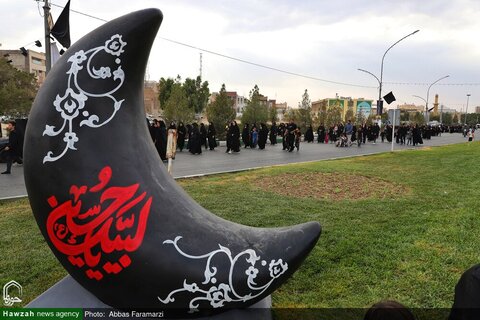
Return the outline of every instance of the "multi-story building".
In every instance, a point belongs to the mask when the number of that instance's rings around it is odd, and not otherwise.
[[[241,117],[245,108],[246,103],[246,99],[242,96],[238,95],[237,92],[233,91],[227,91],[226,93],[227,95],[233,103],[233,106],[232,106],[236,113],[237,118]],[[218,92],[214,92],[210,95],[209,100],[209,104],[214,102],[219,93]]]
[[[341,109],[342,118],[345,120],[346,115],[348,110],[352,110],[355,115],[361,112],[366,119],[372,112],[372,106],[373,100],[370,100],[362,98],[340,97],[334,98],[327,98],[312,102],[312,109],[311,111],[313,115],[317,115],[321,111],[326,112],[329,108],[336,107],[340,107]]]
[[[158,82],[154,81],[145,81],[144,84],[144,104],[145,112],[150,115],[154,117],[158,117],[160,113],[160,106],[159,95]]]
[[[285,102],[281,103],[276,103],[275,106],[276,111],[277,115],[278,118],[280,122],[282,122],[287,111],[288,107],[287,103]]]
[[[480,113],[480,106],[476,106],[478,107],[475,107],[475,113]]]
[[[45,53],[41,52],[37,52],[29,49],[27,50],[0,50],[1,56],[11,63],[11,65],[18,69],[35,75],[39,86],[44,82],[46,75],[46,60]]]
[[[404,103],[406,104],[398,105],[397,108],[402,112],[425,112],[425,106],[421,105],[422,106],[418,106],[414,104],[408,104]]]

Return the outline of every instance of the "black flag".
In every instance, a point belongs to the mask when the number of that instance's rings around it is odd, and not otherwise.
[[[387,103],[387,104],[391,104],[392,102],[396,101],[396,99],[392,92],[389,92],[388,94],[383,97]]]
[[[69,23],[69,12],[70,0],[69,0],[61,13],[55,24],[51,30],[51,34],[64,48],[69,48],[71,44],[70,36]]]

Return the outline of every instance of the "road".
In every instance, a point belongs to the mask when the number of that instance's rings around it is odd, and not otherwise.
[[[177,178],[245,170],[283,164],[332,159],[389,152],[392,144],[380,142],[376,144],[368,143],[360,147],[354,146],[347,148],[337,148],[332,144],[302,143],[299,152],[295,151],[290,153],[282,150],[281,143],[274,146],[267,145],[265,150],[253,149],[241,149],[241,153],[226,154],[226,147],[222,145],[213,151],[205,151],[200,155],[191,155],[188,151],[178,152],[173,164],[173,176]],[[23,169],[22,165],[14,165],[12,169],[12,175],[0,175],[0,200],[27,196],[24,182]],[[444,134],[440,137],[434,137],[430,140],[424,140],[424,145],[418,148],[460,143],[467,142],[460,133]],[[395,144],[393,150],[415,149],[411,146],[403,146]]]

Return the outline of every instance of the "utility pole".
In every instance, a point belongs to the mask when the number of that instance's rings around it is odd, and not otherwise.
[[[199,75],[201,79],[202,77],[202,53],[200,53],[200,62]]]
[[[467,102],[465,112],[465,125],[467,125],[467,115],[469,100],[469,96],[470,98],[471,94],[467,94]]]
[[[44,17],[45,39],[45,43],[46,65],[46,74],[48,74],[51,68],[51,57],[50,36],[50,28],[49,24],[50,10],[50,5],[48,0],[44,0],[45,3],[43,7],[44,11]]]

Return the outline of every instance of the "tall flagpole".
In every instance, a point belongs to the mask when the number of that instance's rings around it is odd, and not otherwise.
[[[49,24],[50,8],[49,1],[45,0],[45,5],[43,6],[44,12],[44,18],[45,38],[45,44],[46,64],[46,74],[48,74],[51,68],[51,57],[50,36],[50,28]]]

